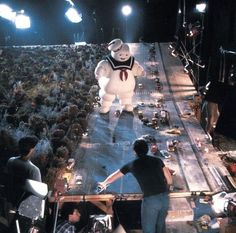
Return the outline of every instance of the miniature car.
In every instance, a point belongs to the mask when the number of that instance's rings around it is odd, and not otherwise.
[[[138,105],[140,107],[145,107],[145,103],[143,102],[139,102]]]
[[[149,134],[145,134],[147,135],[143,135],[140,137],[144,139],[149,143],[156,143],[156,141],[155,137]]]
[[[158,84],[160,81],[161,80],[157,77],[156,76],[155,80]]]
[[[161,82],[156,82],[156,89],[158,90],[162,90],[163,88],[163,86]]]
[[[116,116],[114,117],[119,117],[121,113],[120,110],[116,110],[114,114]]]
[[[155,126],[159,125],[158,124],[158,118],[154,117],[152,119],[152,124]]]
[[[160,119],[161,123],[165,124],[169,124],[170,116],[169,117],[169,112],[165,110],[161,110],[160,115]]]
[[[140,111],[139,109],[138,113],[138,117],[140,120],[143,119],[144,115],[143,117],[143,111]]]
[[[149,103],[148,106],[149,107],[153,108],[154,107],[156,106],[152,103]]]
[[[143,89],[143,84],[141,83],[139,83],[138,86],[139,89]]]
[[[160,155],[165,158],[166,158],[166,159],[171,157],[169,153],[167,152],[169,151],[164,150],[160,150]]]
[[[149,123],[149,119],[145,117],[146,118],[142,118],[141,120],[145,126],[146,125]]]
[[[159,116],[158,112],[153,112],[153,116],[154,118],[158,118]]]

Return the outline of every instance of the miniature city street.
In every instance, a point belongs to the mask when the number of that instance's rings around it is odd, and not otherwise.
[[[192,107],[197,93],[192,81],[187,74],[183,72],[183,66],[179,60],[171,56],[168,47],[168,43],[155,44],[135,43],[130,45],[131,52],[138,61],[144,68],[146,75],[136,79],[136,87],[133,102],[135,107],[133,113],[122,110],[118,100],[114,101],[111,110],[106,114],[100,114],[98,105],[88,119],[89,123],[87,134],[84,134],[81,142],[73,155],[76,161],[76,173],[70,181],[68,191],[59,198],[51,198],[51,202],[78,201],[90,201],[108,214],[113,214],[110,202],[119,201],[127,204],[128,209],[130,203],[136,201],[138,206],[142,196],[140,189],[132,175],[128,175],[112,184],[105,190],[100,193],[97,192],[97,183],[103,180],[110,174],[127,162],[133,159],[134,155],[131,146],[134,139],[143,136],[149,141],[150,147],[149,154],[162,158],[166,166],[173,170],[174,190],[170,193],[171,203],[167,221],[167,233],[191,233],[198,232],[202,229],[193,222],[202,215],[212,213],[210,206],[204,203],[199,204],[198,195],[202,193],[208,195],[229,190],[226,180],[234,182],[219,157],[220,152],[213,147],[210,140],[201,126]],[[128,229],[138,229],[139,222],[136,227]],[[192,222],[192,224],[185,223]]]

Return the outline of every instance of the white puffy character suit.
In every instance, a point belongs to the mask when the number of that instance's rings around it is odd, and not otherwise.
[[[134,93],[135,85],[135,80],[136,76],[143,76],[145,73],[143,68],[135,59],[130,53],[130,49],[128,44],[123,43],[121,39],[113,39],[108,45],[108,49],[112,53],[104,59],[99,62],[95,70],[95,77],[98,81],[99,86],[100,88],[99,95],[101,99],[101,104],[100,113],[105,113],[109,112],[112,104],[116,97],[119,99],[120,103],[123,108],[123,110],[131,112],[133,111],[132,98]]]

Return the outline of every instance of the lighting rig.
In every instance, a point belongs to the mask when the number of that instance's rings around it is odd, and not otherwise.
[[[1,17],[12,22],[12,23],[16,25],[14,26],[18,29],[27,29],[31,27],[31,23],[30,18],[29,16],[25,15],[24,10],[16,11],[15,12],[12,8],[5,4],[0,4],[0,17]]]
[[[194,65],[198,67],[203,69],[205,68],[205,64],[202,64],[202,62],[200,56],[196,54],[194,50],[195,50],[197,46],[199,46],[201,42],[198,42],[192,49],[188,51],[182,41],[179,41],[179,44],[173,44],[169,45],[169,49],[172,51],[170,52],[173,57],[179,57],[181,60],[184,66],[184,72],[191,74],[192,78],[194,79],[194,83],[198,84],[199,80],[199,78],[198,76],[196,77],[192,68]]]
[[[193,23],[187,23],[185,15],[186,10],[185,1],[183,1],[183,9],[179,10],[179,14],[183,12],[183,20],[182,29],[183,34],[177,37],[177,43],[170,44],[169,48],[171,52],[169,53],[174,57],[179,57],[184,65],[184,72],[190,74],[197,89],[199,88],[199,78],[200,68],[203,69],[205,68],[205,64],[202,63],[201,56],[201,51],[202,39],[204,28],[204,15],[206,8],[206,4],[202,1],[195,5],[196,12],[200,13],[200,20],[197,20]],[[191,43],[187,44],[187,41]]]

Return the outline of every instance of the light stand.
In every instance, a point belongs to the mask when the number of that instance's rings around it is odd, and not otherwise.
[[[184,35],[186,35],[186,24],[187,26],[186,19],[186,2],[187,1],[183,0],[183,25],[182,25],[184,29]],[[186,37],[184,37],[184,46],[186,46]]]
[[[31,233],[37,232],[37,228],[34,227],[34,221],[43,216],[44,214],[45,206],[45,202],[42,200],[47,196],[48,190],[47,184],[40,182],[28,179],[27,179],[23,188],[24,192],[24,194],[30,194],[29,196],[22,201],[21,201],[16,213],[16,217],[17,216],[15,221],[17,233],[21,233],[19,221],[18,216],[22,216],[31,219],[32,222],[31,227],[28,232]]]
[[[98,30],[97,22],[96,11],[94,10],[92,14],[92,17],[95,24],[95,29],[96,41],[97,45],[99,43]]]
[[[199,65],[201,61],[202,49],[203,34],[204,28],[204,12],[199,13],[201,14],[201,27],[200,34],[199,49],[199,54],[197,56],[197,62]],[[200,84],[199,86],[200,76],[200,70],[198,65],[197,68],[197,73],[198,85],[197,89],[199,92],[199,88]]]

